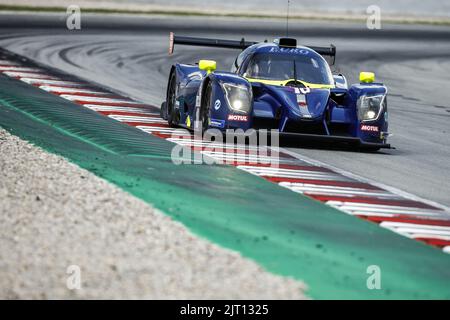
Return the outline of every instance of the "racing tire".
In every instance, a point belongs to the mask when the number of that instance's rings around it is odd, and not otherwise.
[[[170,75],[168,88],[167,93],[166,101],[166,105],[165,110],[166,108],[167,119],[169,126],[177,126],[179,121],[179,116],[175,107],[176,97],[176,87],[177,83],[176,78],[176,73],[172,72]]]
[[[200,111],[200,116],[202,127],[202,135],[209,128],[210,120],[210,112],[212,93],[212,86],[211,82],[209,82],[206,87],[204,95],[204,97],[202,100]]]
[[[167,111],[167,106],[166,102],[164,102],[161,104],[160,111],[160,117],[165,120],[168,120]]]

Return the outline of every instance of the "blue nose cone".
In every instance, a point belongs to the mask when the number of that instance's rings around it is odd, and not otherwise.
[[[314,120],[321,121],[327,106],[330,93],[329,89],[309,89],[285,88],[285,94],[284,101],[286,109],[286,115],[290,121]]]
[[[308,112],[312,119],[322,119],[327,106],[330,93],[330,90],[326,89],[313,89],[310,93],[306,94],[307,106]]]

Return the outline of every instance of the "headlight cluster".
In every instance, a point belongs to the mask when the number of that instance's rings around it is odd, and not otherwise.
[[[386,103],[386,95],[378,95],[376,96],[361,96],[358,100],[357,104],[358,110],[358,119],[361,121],[373,121],[378,119],[381,113],[385,109]]]
[[[245,114],[249,113],[251,107],[252,97],[252,93],[251,88],[244,85],[240,85],[225,83],[220,83],[225,93],[228,104],[233,111],[240,113],[245,113]]]

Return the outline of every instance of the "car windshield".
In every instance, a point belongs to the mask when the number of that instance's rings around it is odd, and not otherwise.
[[[266,53],[260,53],[254,55],[247,68],[245,76],[253,79],[270,80],[278,80],[282,81],[292,79],[294,79],[309,83],[329,85],[333,83],[331,72],[327,63],[320,55],[316,57],[309,55],[276,54]],[[294,69],[296,72],[294,76]]]

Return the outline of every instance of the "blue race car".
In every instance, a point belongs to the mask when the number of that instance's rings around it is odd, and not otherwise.
[[[332,74],[330,66],[335,61],[336,47],[310,47],[297,45],[296,39],[288,38],[281,38],[271,42],[253,42],[211,39],[175,36],[171,32],[169,53],[173,52],[175,44],[230,48],[243,50],[237,57],[230,72],[216,71],[216,61],[200,60],[198,64],[176,64],[172,66],[169,77],[166,100],[161,107],[161,115],[172,126],[179,126],[192,130],[200,127],[204,130],[214,128],[223,131],[230,129],[278,129],[280,136],[303,141],[323,141],[342,142],[374,150],[391,147],[387,142],[388,132],[386,88],[382,83],[374,83],[375,75],[370,72],[360,72],[360,83],[348,87],[346,76]]]

